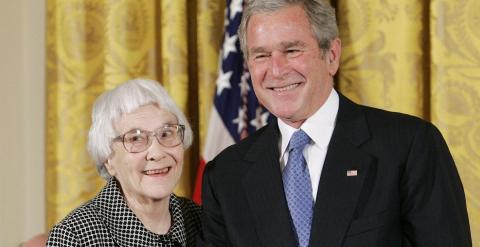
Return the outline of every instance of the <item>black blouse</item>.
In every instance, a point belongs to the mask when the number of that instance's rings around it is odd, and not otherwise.
[[[48,240],[47,246],[121,246],[129,247],[136,246],[155,246],[162,247],[179,246],[186,247],[195,246],[195,239],[201,227],[200,220],[201,208],[190,200],[172,194],[170,199],[169,206],[172,219],[172,223],[171,227],[167,233],[163,235],[156,234],[148,230],[140,221],[133,212],[127,205],[121,194],[117,180],[112,177],[107,184],[96,197],[73,211],[64,219],[51,230]]]

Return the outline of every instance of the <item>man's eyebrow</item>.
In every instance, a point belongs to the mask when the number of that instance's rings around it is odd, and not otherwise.
[[[265,53],[268,51],[263,47],[253,47],[248,51],[251,53]]]
[[[293,47],[304,47],[306,46],[305,42],[298,40],[294,40],[296,41],[285,41],[280,43],[280,48],[283,49],[287,49]],[[249,51],[250,54],[266,53],[270,52],[268,50],[263,47],[259,46],[255,47],[252,47]]]
[[[283,49],[294,47],[304,47],[306,46],[305,42],[298,40],[294,40],[296,41],[285,41],[280,43],[280,45],[282,48]]]

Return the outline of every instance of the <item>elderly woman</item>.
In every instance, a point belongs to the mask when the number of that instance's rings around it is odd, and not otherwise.
[[[89,134],[88,149],[97,166],[99,172],[108,182],[96,197],[76,209],[52,229],[46,246],[194,246],[195,238],[200,229],[200,207],[189,200],[176,196],[172,192],[182,173],[184,151],[192,144],[192,131],[184,115],[164,89],[157,82],[141,79],[136,79],[124,83],[99,97],[93,107],[92,122]]]

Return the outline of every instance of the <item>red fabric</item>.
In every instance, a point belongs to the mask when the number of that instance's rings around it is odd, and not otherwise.
[[[202,158],[198,167],[197,174],[195,182],[193,194],[192,198],[194,202],[201,205],[202,202],[201,199],[202,185],[203,175],[206,163],[205,162]]]

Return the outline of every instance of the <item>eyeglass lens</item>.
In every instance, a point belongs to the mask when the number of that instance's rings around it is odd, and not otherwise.
[[[173,147],[179,145],[183,140],[183,126],[179,125],[167,125],[152,132],[143,130],[135,129],[128,132],[124,135],[123,139],[123,143],[125,148],[128,152],[135,153],[144,151],[150,147],[155,136],[160,144],[166,147]]]

